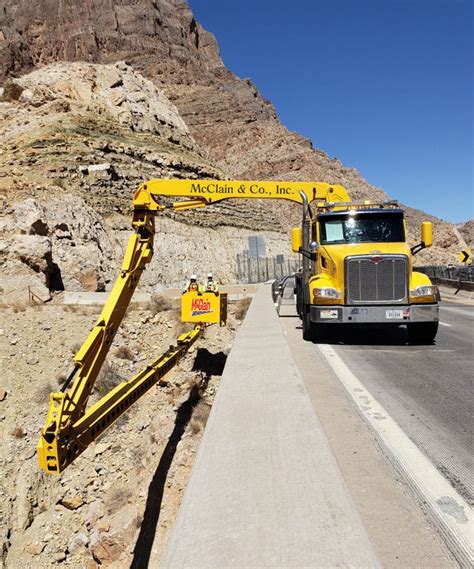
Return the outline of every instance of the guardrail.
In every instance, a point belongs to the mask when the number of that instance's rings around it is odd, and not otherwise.
[[[471,265],[467,266],[448,266],[439,265],[435,266],[423,266],[415,267],[414,270],[427,274],[430,278],[453,281],[457,283],[462,282],[474,282],[474,266]]]

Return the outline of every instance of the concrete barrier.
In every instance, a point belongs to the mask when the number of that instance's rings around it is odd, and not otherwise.
[[[379,565],[364,527],[343,482],[338,466],[293,359],[273,304],[269,285],[263,285],[256,294],[230,353],[185,495],[161,567],[170,569],[187,568],[324,567],[375,567]]]
[[[103,305],[107,299],[109,292],[87,292],[65,291],[62,294],[62,303],[68,305]],[[232,302],[248,296],[254,296],[260,285],[251,285],[224,285],[219,289],[228,294],[228,300]],[[148,292],[135,292],[130,303],[145,303],[151,300],[152,293]],[[156,293],[168,298],[180,298],[182,290],[178,288],[170,288]]]

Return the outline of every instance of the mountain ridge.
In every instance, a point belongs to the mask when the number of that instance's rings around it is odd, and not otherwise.
[[[352,199],[388,199],[383,190],[368,183],[355,168],[345,167],[339,160],[330,158],[322,150],[314,149],[310,141],[282,125],[272,104],[261,95],[251,80],[239,78],[224,66],[215,37],[198,24],[186,0],[103,0],[64,0],[55,11],[55,0],[41,0],[33,4],[25,0],[4,3],[0,12],[0,26],[3,38],[0,49],[0,77],[6,78],[55,61],[84,60],[99,63],[108,63],[123,59],[155,84],[174,103],[197,145],[227,178],[315,180],[344,184]],[[419,264],[437,262],[452,262],[456,252],[465,246],[463,239],[451,224],[437,219],[435,230],[435,244],[431,250],[422,252],[417,260]],[[289,225],[299,222],[299,214],[287,204],[253,202],[247,206],[239,206],[251,216],[260,215],[263,220],[270,219],[277,231],[287,232]],[[425,214],[411,208],[407,212],[410,242],[419,241],[419,224]],[[233,204],[227,208],[230,221],[237,206]]]

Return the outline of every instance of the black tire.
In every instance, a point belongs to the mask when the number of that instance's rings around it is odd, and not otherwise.
[[[432,344],[437,334],[438,328],[438,322],[423,322],[419,323],[411,323],[407,324],[408,339],[411,344],[426,345]]]
[[[303,339],[307,341],[318,343],[322,343],[328,340],[328,324],[315,323],[310,320],[310,307],[303,305],[302,310],[303,315],[302,319]]]
[[[310,319],[310,313],[309,306],[303,305],[302,308],[302,323],[303,339],[309,341],[313,341],[314,333],[314,326]]]

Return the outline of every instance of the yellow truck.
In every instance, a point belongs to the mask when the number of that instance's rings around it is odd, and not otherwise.
[[[397,326],[406,325],[410,343],[432,343],[437,333],[439,316],[437,287],[433,286],[428,276],[413,270],[413,256],[422,249],[432,245],[432,224],[424,221],[421,226],[421,243],[410,248],[406,239],[406,225],[403,212],[394,201],[384,202],[350,202],[347,194],[343,201],[315,203],[314,212],[304,197],[302,226],[292,230],[292,250],[302,255],[302,269],[296,276],[297,310],[302,320],[303,338],[309,340],[324,341],[335,326],[360,324]]]
[[[217,292],[185,291],[182,300],[182,319],[195,324],[194,330],[180,335],[176,344],[130,379],[121,383],[92,405],[87,407],[96,380],[142,274],[152,259],[156,227],[155,218],[166,209],[185,210],[209,206],[227,199],[278,199],[292,201],[303,205],[303,225],[292,232],[292,249],[302,255],[303,269],[297,277],[297,307],[303,321],[304,339],[324,338],[325,327],[340,323],[407,324],[410,340],[427,343],[435,339],[438,323],[438,309],[435,289],[426,275],[413,271],[413,255],[422,248],[432,245],[431,224],[423,222],[421,243],[410,249],[407,244],[403,212],[393,203],[350,202],[346,190],[340,185],[317,182],[182,180],[154,180],[141,184],[133,199],[132,233],[115,283],[96,323],[75,356],[73,368],[61,388],[51,394],[46,422],[38,444],[39,465],[46,473],[59,474],[153,386],[161,382],[198,338],[206,324],[215,323],[224,324],[226,319],[226,295]],[[172,202],[173,197],[188,198]]]

